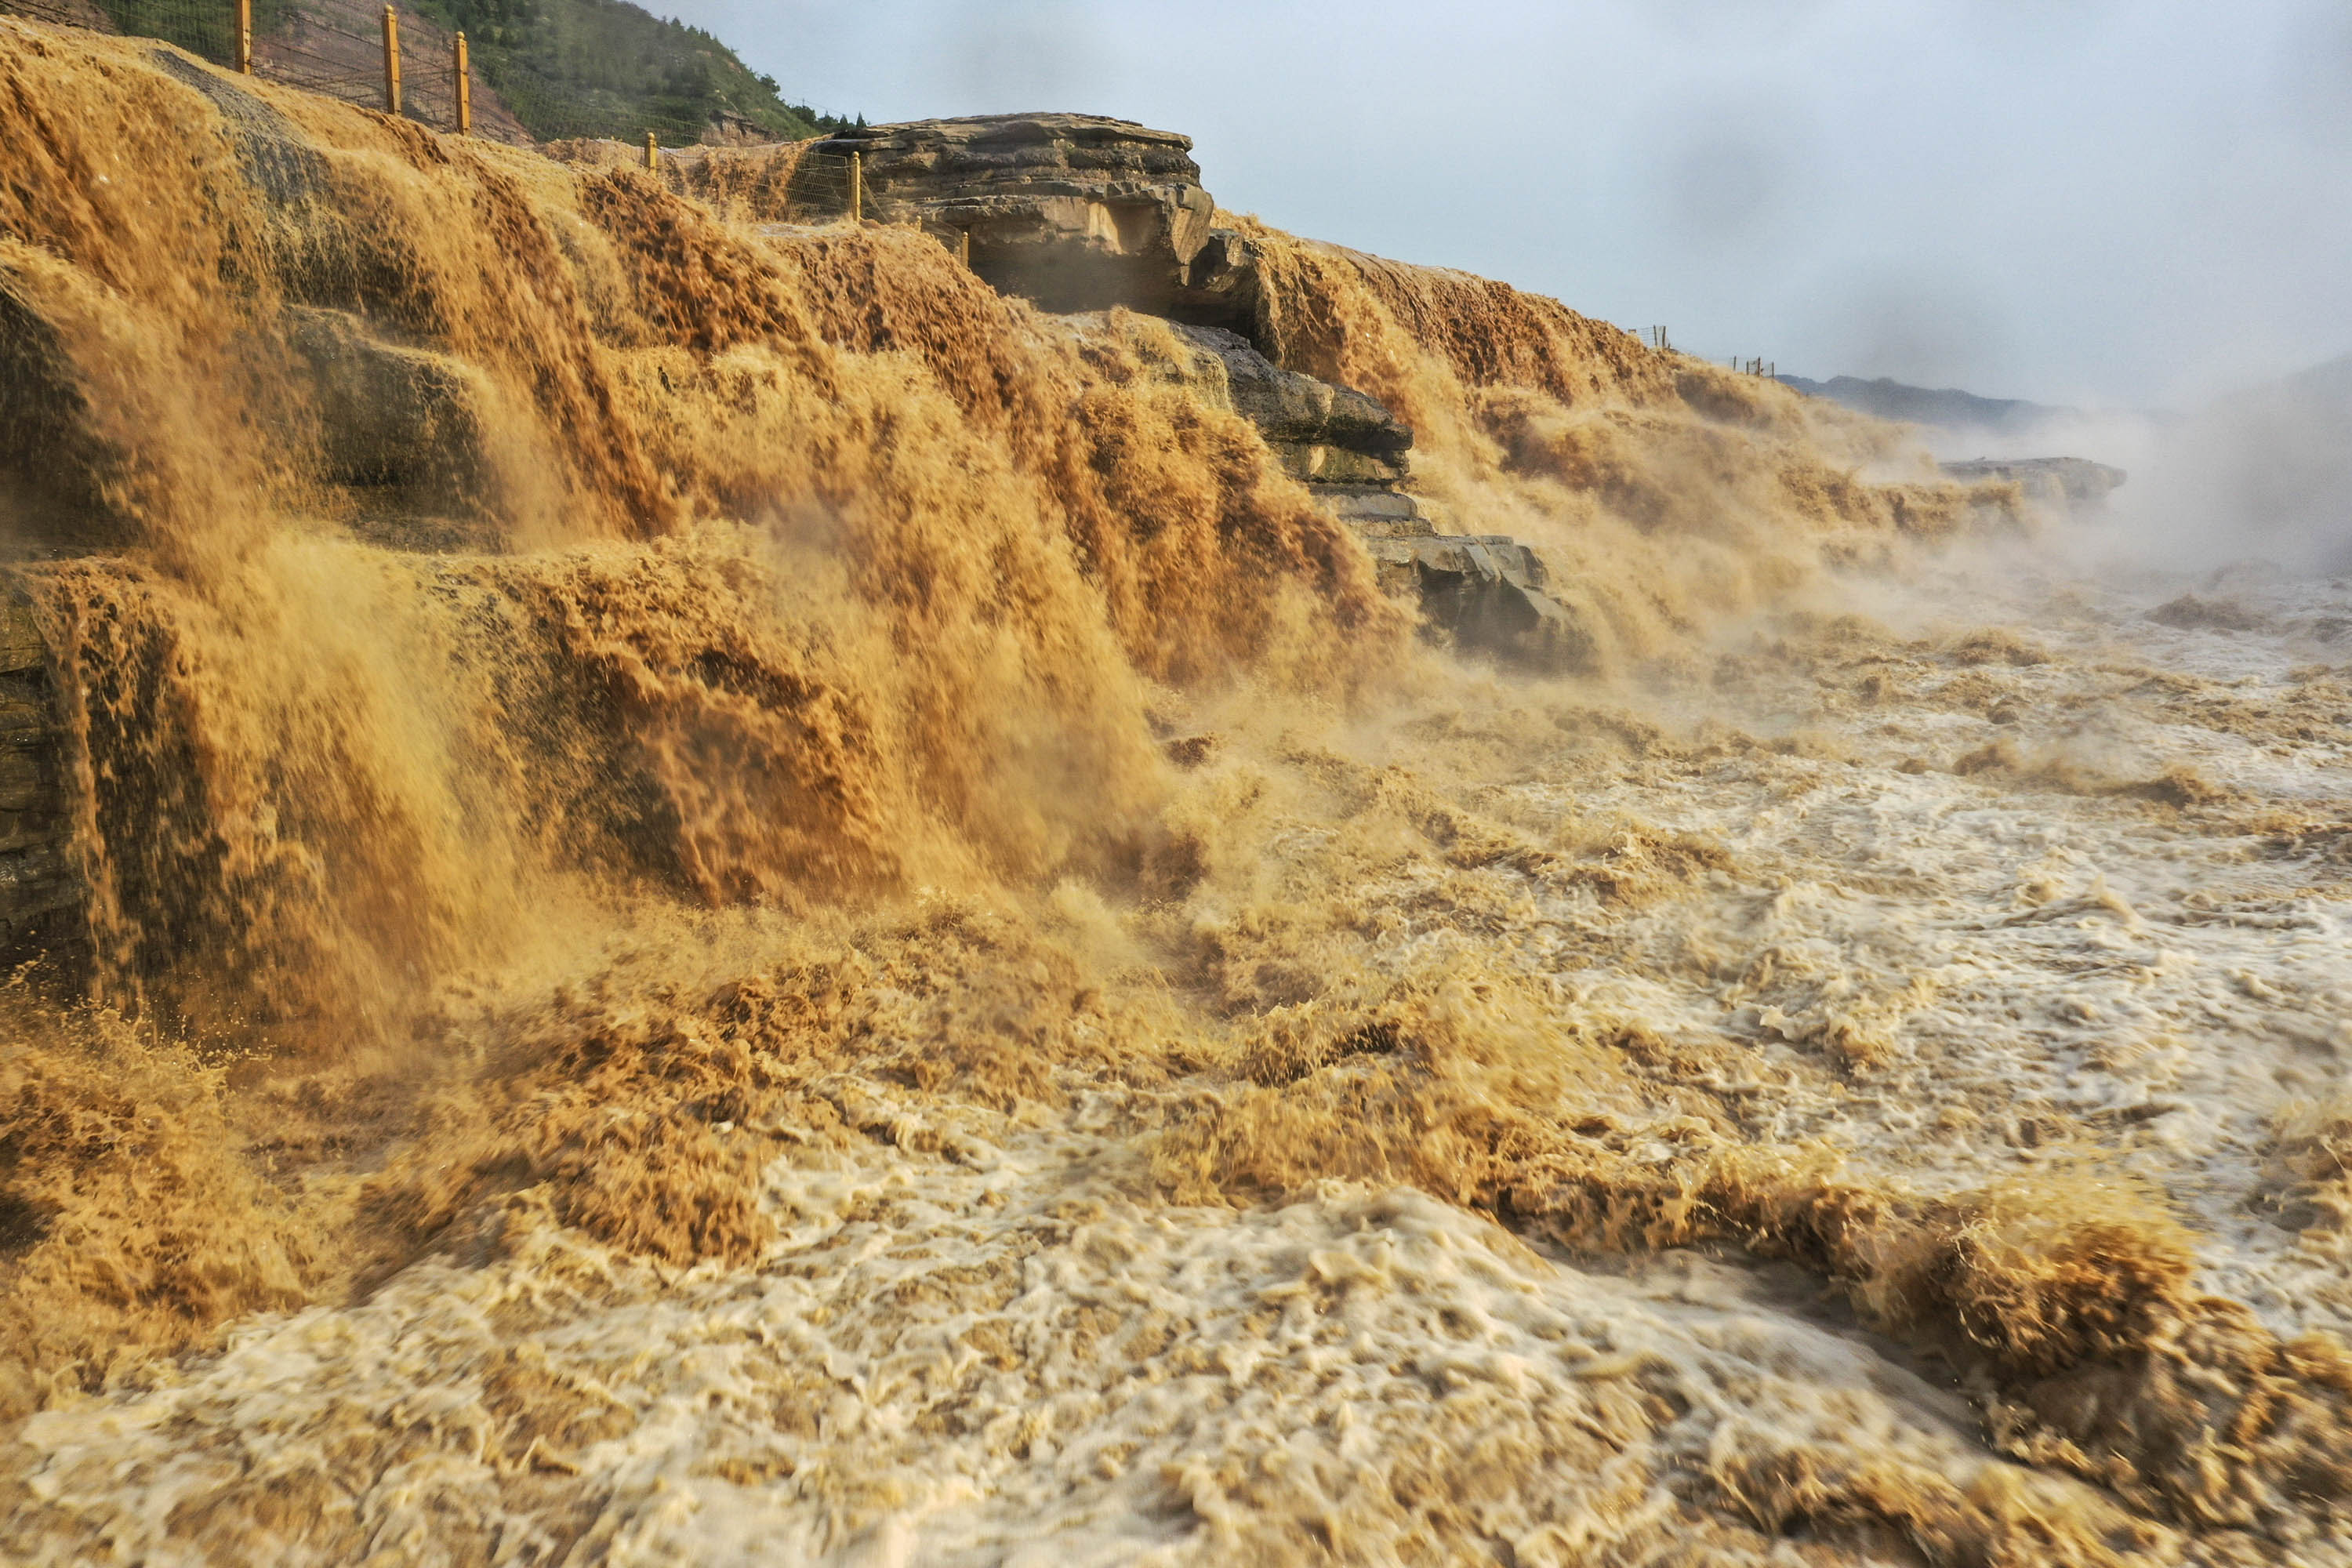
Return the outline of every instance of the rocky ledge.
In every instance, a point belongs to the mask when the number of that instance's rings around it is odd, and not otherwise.
[[[825,168],[856,153],[863,164],[866,216],[882,222],[913,222],[968,256],[974,271],[1002,291],[1028,299],[1051,312],[1077,312],[1120,305],[1177,321],[1248,330],[1255,305],[1255,261],[1243,237],[1215,226],[1216,203],[1202,186],[1189,137],[1114,119],[1061,112],[922,121],[840,132],[811,145],[803,164]]]
[[[1405,489],[1413,433],[1383,405],[1360,392],[1276,366],[1239,334],[1215,328],[1178,324],[1172,329],[1180,353],[1162,371],[1206,403],[1237,412],[1256,425],[1282,466],[1361,536],[1388,593],[1419,602],[1428,626],[1463,647],[1517,662],[1550,666],[1580,662],[1591,650],[1573,616],[1546,591],[1546,570],[1534,552],[1507,535],[1453,533],[1427,503]]]
[[[2014,459],[1978,459],[1940,464],[1944,475],[1965,483],[1989,480],[2014,482],[2028,500],[2070,508],[2099,505],[2128,479],[2126,470],[2073,457]]]

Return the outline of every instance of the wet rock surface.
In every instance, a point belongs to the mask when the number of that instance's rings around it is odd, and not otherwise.
[[[14,960],[33,955],[58,935],[79,902],[79,890],[65,853],[70,828],[58,736],[52,715],[46,650],[28,605],[0,579],[0,956]]]
[[[1545,591],[1546,570],[1531,548],[1507,535],[1444,532],[1434,510],[1405,488],[1413,433],[1380,403],[1363,394],[1277,366],[1238,334],[1215,328],[1179,325],[1176,331],[1192,361],[1177,373],[1200,396],[1253,420],[1287,470],[1364,539],[1387,593],[1417,602],[1429,625],[1464,647],[1510,659],[1549,666],[1577,664],[1591,649],[1571,615]]]
[[[306,378],[313,410],[320,422],[320,456],[325,479],[341,486],[389,492],[399,500],[436,511],[479,507],[492,499],[492,467],[487,457],[484,424],[491,392],[480,372],[453,355],[383,342],[356,316],[341,310],[299,307],[287,310],[287,339]]]
[[[1311,483],[1375,489],[1391,487],[1403,480],[1413,433],[1377,401],[1360,393],[1276,366],[1239,333],[1216,328],[1179,326],[1185,342],[1213,356],[1223,371],[1224,402],[1257,425],[1288,471]]]

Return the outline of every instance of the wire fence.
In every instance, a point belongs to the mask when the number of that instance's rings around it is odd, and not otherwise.
[[[648,147],[680,148],[769,141],[761,128],[722,111],[716,119],[698,105],[632,98],[547,79],[520,60],[508,59],[494,89],[469,63],[464,39],[415,12],[372,0],[0,0],[0,13],[118,35],[158,37],[216,65],[388,112],[444,131],[464,132],[520,144],[562,141],[618,142],[653,163]],[[856,205],[856,178],[842,158],[830,169],[812,165],[789,184],[793,206],[840,214]]]
[[[783,224],[824,223],[845,216],[866,216],[862,162],[855,153],[845,155],[820,142],[796,142],[748,150],[708,146],[664,152],[657,160],[667,182],[730,218],[755,223]]]
[[[1727,361],[1727,365],[1736,373],[1777,380],[1777,363],[1760,356],[1749,358],[1734,357]],[[1641,334],[1649,346],[1664,352],[1675,352],[1668,328],[1664,325],[1651,325]]]

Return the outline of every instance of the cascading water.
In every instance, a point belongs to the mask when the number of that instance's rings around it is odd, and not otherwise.
[[[914,230],[769,226],[644,174],[465,142],[207,70],[161,49],[0,20],[1,519],[39,638],[79,936],[0,994],[0,1552],[29,1561],[1353,1561],[2263,1562],[2341,1555],[2347,1321],[2334,1058],[2343,1039],[2342,672],[2298,657],[2334,589],[2295,584],[2227,649],[2142,616],[2132,594],[2028,578],[2015,490],[1945,485],[1900,432],[1681,358],[1496,284],[1362,258],[1253,226],[1267,353],[1376,396],[1414,426],[1416,482],[1453,515],[1536,545],[1591,657],[1571,675],[1507,678],[1434,646],[1250,424],[1166,375],[1165,326],[1119,311],[1082,330],[999,296]]]

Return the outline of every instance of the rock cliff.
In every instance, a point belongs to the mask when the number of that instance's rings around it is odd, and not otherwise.
[[[1202,184],[1189,137],[1114,119],[1055,113],[925,121],[839,132],[809,150],[817,158],[861,156],[866,216],[881,222],[913,222],[968,252],[973,269],[1002,291],[1027,298],[1051,311],[1081,311],[1118,304],[1160,315],[1231,324],[1247,301],[1221,300],[1208,285],[1228,250],[1215,237],[1215,204]]]

